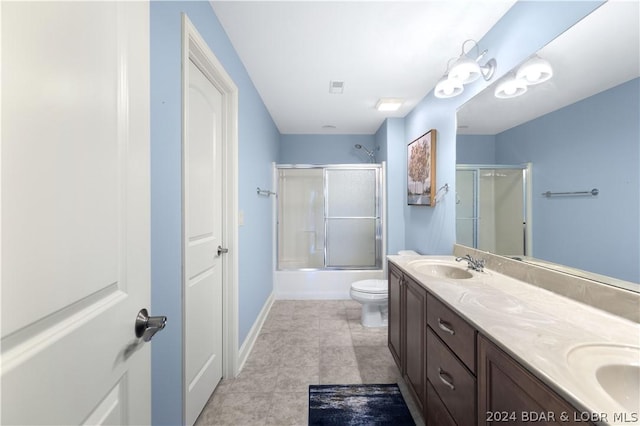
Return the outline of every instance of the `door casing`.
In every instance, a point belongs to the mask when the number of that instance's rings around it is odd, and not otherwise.
[[[223,283],[223,378],[232,378],[237,375],[238,367],[238,224],[237,216],[238,208],[238,93],[237,87],[220,62],[212,52],[187,15],[183,13],[182,18],[182,126],[182,144],[186,141],[186,125],[188,114],[188,106],[184,98],[189,89],[188,72],[185,72],[190,60],[206,73],[214,85],[223,95],[222,141],[223,185],[222,240],[229,251],[222,259]],[[186,376],[184,372],[184,339],[185,329],[182,333],[183,338],[183,398],[186,392]],[[183,327],[185,314],[184,282],[182,292]],[[186,415],[184,407],[185,400],[183,399],[183,420]],[[182,247],[183,259],[183,268],[185,247]]]

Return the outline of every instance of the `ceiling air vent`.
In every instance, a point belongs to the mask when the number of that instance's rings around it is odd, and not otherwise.
[[[330,81],[330,87],[329,92],[333,94],[342,94],[344,89],[344,82],[342,81]]]

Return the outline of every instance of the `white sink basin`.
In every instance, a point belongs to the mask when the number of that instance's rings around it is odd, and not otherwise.
[[[567,355],[567,362],[574,373],[584,378],[595,389],[600,389],[621,407],[632,413],[638,413],[640,409],[640,347],[608,344],[593,344],[578,346],[571,349]]]
[[[630,412],[637,413],[640,405],[640,366],[636,365],[629,365],[614,364],[602,366],[596,370],[596,377],[599,383],[602,387],[613,399]]]
[[[474,277],[469,271],[455,264],[444,261],[422,259],[418,260],[412,261],[407,264],[407,268],[421,274],[423,274],[441,278],[454,279],[466,279]]]

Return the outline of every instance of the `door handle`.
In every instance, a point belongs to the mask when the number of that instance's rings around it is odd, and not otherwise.
[[[149,342],[156,333],[164,328],[166,324],[167,318],[166,316],[149,316],[147,309],[142,308],[137,314],[135,322],[135,331],[136,337],[141,338],[146,342]]]
[[[217,251],[217,256],[220,256],[222,254],[228,253],[229,249],[227,248],[223,248],[222,246],[218,246]]]

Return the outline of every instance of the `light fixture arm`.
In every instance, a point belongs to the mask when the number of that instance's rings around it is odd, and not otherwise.
[[[473,42],[476,49],[477,57],[478,59],[486,53],[486,51],[481,54],[483,55],[480,55],[479,51],[479,47],[477,42],[476,41],[472,39],[468,39],[463,42],[460,56],[465,56],[470,52],[465,52],[465,45],[469,42]]]
[[[493,76],[495,72],[495,70],[497,66],[497,62],[494,57],[493,59],[492,57],[485,65],[481,65],[480,67],[482,75],[485,81],[489,81]]]
[[[472,39],[463,41],[460,57],[449,59],[444,77],[437,83],[434,92],[435,96],[439,98],[449,98],[459,95],[464,89],[463,85],[473,82],[481,76],[488,82],[493,76],[497,65],[497,61],[493,58],[487,61],[484,65],[480,65],[479,61],[486,55],[487,49],[481,52],[478,43]],[[476,58],[473,59],[467,56],[474,46],[476,49]],[[467,51],[466,47],[470,41],[475,45]],[[455,60],[453,67],[450,63]]]
[[[476,56],[475,61],[479,63],[480,60],[487,54],[488,50],[486,49],[480,52],[480,48],[477,42],[472,39],[468,39],[463,42],[462,47],[461,57],[467,55],[475,46],[476,52]],[[489,81],[492,77],[495,71],[497,64],[496,59],[492,58],[484,65],[480,65],[481,73],[485,81]],[[465,45],[469,42],[473,42],[474,46],[468,51],[465,52]]]

